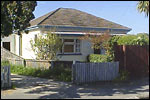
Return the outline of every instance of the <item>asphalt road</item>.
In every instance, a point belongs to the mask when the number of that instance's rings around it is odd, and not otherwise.
[[[16,89],[14,91],[13,89],[9,90],[1,90],[1,99],[137,99],[143,97],[149,97],[149,78],[145,78],[136,80],[132,80],[127,82],[121,83],[101,82],[93,83],[91,84],[77,85],[67,82],[63,82],[55,81],[51,79],[45,79],[33,77],[30,77],[12,74],[11,77],[12,83],[16,85]]]

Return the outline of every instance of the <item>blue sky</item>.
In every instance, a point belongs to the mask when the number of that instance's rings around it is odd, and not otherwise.
[[[149,33],[149,17],[146,17],[144,13],[139,13],[136,8],[137,2],[138,1],[38,1],[34,12],[35,18],[37,18],[56,9],[61,7],[64,8],[71,8],[79,10],[96,16],[99,17],[103,18],[116,23],[126,26],[133,29],[127,34],[135,34],[143,32]]]

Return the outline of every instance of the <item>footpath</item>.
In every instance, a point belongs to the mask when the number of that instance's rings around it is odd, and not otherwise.
[[[145,78],[136,80],[132,80],[127,82],[121,83],[109,83],[99,82],[91,84],[77,85],[73,84],[70,82],[65,82],[55,81],[51,79],[45,79],[34,77],[24,76],[12,74],[11,77],[12,83],[15,84],[16,88],[15,89],[5,90],[1,90],[1,99],[134,99],[145,98],[149,98],[149,78]]]

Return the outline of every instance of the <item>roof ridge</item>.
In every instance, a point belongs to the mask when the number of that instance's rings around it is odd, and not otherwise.
[[[59,8],[57,9],[45,18],[40,22],[36,25],[39,25],[40,24],[47,19],[47,18],[51,16],[59,10],[62,8]]]

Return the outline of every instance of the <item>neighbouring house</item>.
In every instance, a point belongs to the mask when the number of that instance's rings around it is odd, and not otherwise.
[[[129,28],[115,23],[104,19],[75,9],[65,8],[59,8],[51,12],[36,19],[30,21],[31,26],[26,29],[29,30],[29,34],[23,33],[21,37],[15,34],[13,34],[8,37],[2,38],[1,45],[2,46],[12,52],[26,59],[35,59],[36,57],[34,53],[31,48],[30,42],[31,38],[32,40],[37,38],[39,34],[45,34],[49,31],[54,28],[56,29],[55,34],[60,34],[62,39],[63,42],[64,40],[64,46],[63,44],[62,52],[58,54],[58,59],[65,61],[74,61],[72,60],[81,61],[86,61],[88,55],[94,53],[94,51],[91,47],[91,43],[89,41],[85,40],[79,40],[78,36],[83,36],[87,32],[96,32],[100,34],[105,32],[108,30],[111,35],[124,35],[128,33],[131,29]]]

